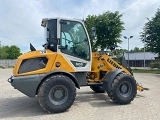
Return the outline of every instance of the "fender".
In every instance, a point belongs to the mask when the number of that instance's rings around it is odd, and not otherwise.
[[[122,69],[115,69],[113,70],[107,74],[104,78],[104,81],[102,86],[105,91],[110,92],[112,87],[112,83],[114,79],[117,75],[123,71]]]
[[[63,74],[71,78],[71,79],[77,88],[80,89],[80,86],[75,76],[72,74],[66,71],[62,70],[55,70],[51,71],[49,73],[45,74],[45,77],[44,75],[40,83],[37,88],[36,95],[40,86],[43,82],[45,79],[46,78],[49,76],[56,74]]]
[[[69,72],[62,70],[56,70],[52,71],[45,75],[47,76],[53,74],[60,73],[65,75],[71,78],[74,83],[76,87],[80,89],[80,86],[75,76]]]

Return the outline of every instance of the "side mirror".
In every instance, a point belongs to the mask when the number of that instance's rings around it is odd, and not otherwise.
[[[91,35],[92,37],[96,37],[96,27],[92,27],[91,30]]]

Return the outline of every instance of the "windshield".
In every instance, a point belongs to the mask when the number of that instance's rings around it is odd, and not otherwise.
[[[88,60],[90,59],[90,55],[89,44],[87,36],[83,26],[80,22],[74,21],[70,21],[64,20],[62,21],[61,22],[61,44],[63,47],[64,45],[66,49],[61,50],[63,53],[77,57],[83,59]]]

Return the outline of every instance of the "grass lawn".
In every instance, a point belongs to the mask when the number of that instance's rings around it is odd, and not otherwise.
[[[133,73],[149,73],[160,74],[160,69],[154,70],[142,69],[133,69]]]

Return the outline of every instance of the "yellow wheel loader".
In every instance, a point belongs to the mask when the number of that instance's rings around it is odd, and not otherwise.
[[[45,30],[45,42],[43,46],[45,50],[37,50],[30,44],[31,51],[19,56],[13,70],[13,76],[8,79],[8,83],[9,81],[13,87],[26,95],[30,97],[37,97],[39,103],[44,110],[50,113],[54,113],[63,112],[70,108],[74,101],[76,96],[76,88],[79,88],[83,86],[89,86],[94,92],[98,93],[102,93],[107,92],[108,96],[116,103],[121,104],[127,104],[131,102],[135,97],[138,89],[142,92],[143,88],[137,84],[136,80],[134,79],[132,71],[127,64],[124,58],[121,59],[121,64],[119,64],[106,54],[98,52],[92,52],[91,48],[90,39],[84,24],[83,21],[74,19],[73,20],[60,18],[54,18],[52,19],[43,19],[41,24]]]

